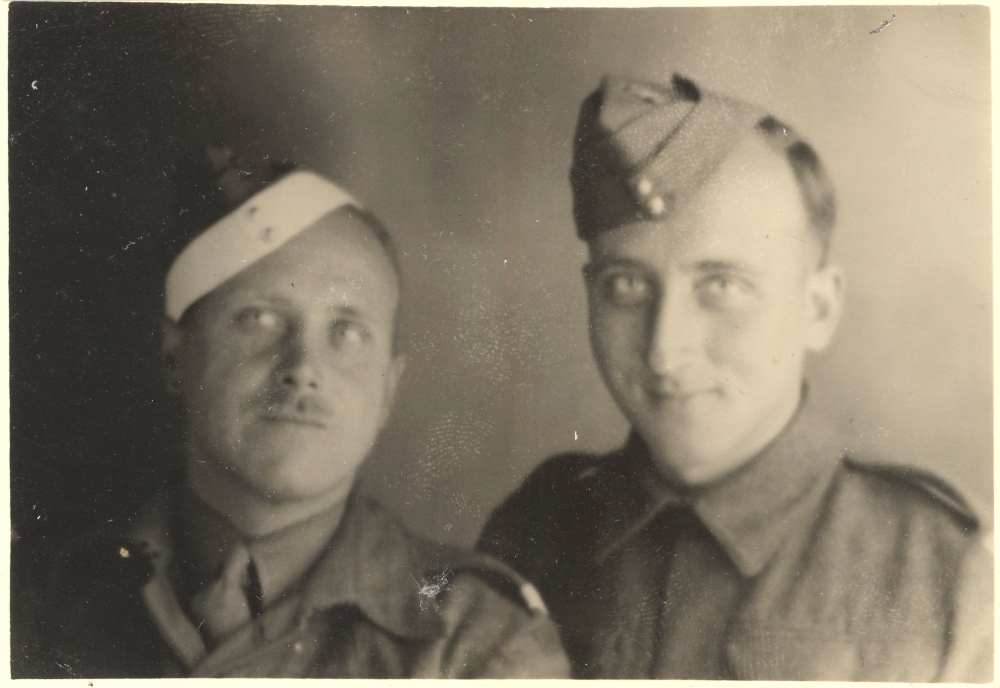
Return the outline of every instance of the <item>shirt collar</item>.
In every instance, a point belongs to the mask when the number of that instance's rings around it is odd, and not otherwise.
[[[681,492],[659,479],[647,446],[634,431],[622,451],[612,456],[601,472],[609,475],[600,481],[599,497],[603,503],[598,551],[598,560],[605,558],[664,509],[673,506],[690,506],[743,575],[754,576],[760,572],[784,540],[790,530],[804,516],[798,512],[812,503],[806,496],[816,493],[829,482],[842,451],[837,435],[817,410],[808,402],[804,393],[799,409],[783,431],[755,457],[718,481],[689,492]],[[620,486],[616,491],[607,489],[616,483]]]
[[[398,636],[412,638],[438,637],[444,630],[433,599],[422,601],[418,591],[425,582],[426,568],[413,539],[398,521],[373,500],[355,494],[349,501],[340,527],[325,553],[318,562],[306,586],[304,599],[307,607],[323,609],[339,605],[355,605],[373,622]]]
[[[598,562],[603,561],[625,541],[643,529],[657,514],[670,507],[682,507],[691,505],[691,495],[680,492],[658,479],[648,447],[637,432],[633,431],[622,449],[608,457],[598,471],[589,478],[593,495],[601,505],[596,554]]]
[[[181,563],[186,569],[181,577],[188,591],[194,592],[212,581],[236,544],[242,540],[251,553],[260,578],[265,606],[270,605],[303,576],[310,567],[321,555],[337,527],[344,509],[343,501],[305,520],[259,538],[244,539],[231,524],[187,490],[182,494],[178,511]]]
[[[267,581],[292,577],[286,588],[304,577],[303,602],[306,609],[326,609],[340,605],[354,605],[376,624],[400,637],[409,638],[431,638],[441,636],[443,628],[435,600],[417,594],[428,572],[413,538],[393,516],[376,502],[359,494],[355,489],[332,523],[332,512],[326,512],[268,537],[265,548],[251,541],[248,545],[258,560],[265,600],[274,600],[274,593],[268,596]],[[231,525],[197,498],[183,496],[176,513],[181,530],[185,530],[183,545],[189,549],[186,575],[204,576],[203,585],[211,581],[215,572],[239,537]],[[141,540],[161,543],[156,549],[165,560],[170,558],[169,520],[161,513],[153,526],[146,524]],[[159,503],[157,513],[164,512],[164,504]]]
[[[400,637],[420,639],[438,637],[444,632],[434,599],[422,601],[417,591],[425,582],[426,568],[413,539],[398,521],[377,503],[358,494],[356,489],[348,499],[332,537],[327,536],[309,561],[314,563],[311,572],[303,570],[305,581],[302,587],[303,610],[324,609],[343,604],[356,606],[373,622]],[[198,542],[205,556],[196,566],[210,572],[213,558],[223,562],[229,549],[218,550],[235,543],[238,536],[227,522],[198,500],[182,503],[187,499],[183,492],[158,496],[128,533],[152,559],[157,574],[144,591],[144,596],[158,627],[188,666],[192,666],[205,655],[206,650],[199,634],[186,616],[168,571],[176,561],[175,543],[180,538],[179,527],[203,526],[208,529],[195,538],[189,536],[185,546],[192,547]],[[329,527],[328,522],[320,527],[327,512],[303,529],[294,527],[281,531],[282,537],[274,540],[275,553],[282,542],[300,548],[294,558],[298,563],[288,564],[287,571],[301,568],[302,552],[312,550],[301,542],[294,544],[297,535],[312,539]],[[192,550],[188,558],[196,558]]]

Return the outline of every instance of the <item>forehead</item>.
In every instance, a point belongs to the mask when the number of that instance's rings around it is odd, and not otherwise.
[[[798,257],[820,246],[809,230],[808,217],[796,180],[788,163],[755,136],[743,142],[690,201],[665,219],[636,222],[598,235],[590,243],[592,259],[599,261],[625,256],[645,262],[697,260],[730,260],[755,263]]]
[[[209,296],[212,301],[225,302],[246,298],[279,298],[308,307],[349,306],[353,308],[377,311],[393,311],[399,298],[398,280],[390,258],[374,231],[349,208],[343,208],[322,218],[277,249],[224,283]]]

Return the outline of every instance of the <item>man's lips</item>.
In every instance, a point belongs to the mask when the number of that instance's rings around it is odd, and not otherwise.
[[[672,384],[661,384],[651,383],[643,385],[644,392],[649,396],[659,400],[672,401],[685,401],[696,396],[709,393],[718,392],[717,386],[701,386],[697,385],[683,386]]]
[[[268,412],[258,415],[261,419],[268,422],[281,423],[289,423],[325,429],[327,427],[327,423],[325,419],[320,417],[314,416],[283,412]]]

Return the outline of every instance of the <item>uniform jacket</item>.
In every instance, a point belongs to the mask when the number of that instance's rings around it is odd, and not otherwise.
[[[171,520],[169,509],[155,507],[126,535],[91,536],[61,562],[51,594],[52,608],[43,625],[49,676],[120,677],[449,677],[458,678],[563,677],[569,670],[555,629],[533,589],[512,570],[488,556],[425,541],[411,534],[377,502],[355,495],[329,545],[302,580],[253,620],[210,651],[180,605],[171,580]]]
[[[993,662],[993,568],[975,512],[944,483],[920,471],[851,459],[820,416],[806,403],[783,433],[757,457],[717,483],[687,494],[668,488],[657,477],[647,448],[635,433],[622,450],[603,456],[568,454],[548,460],[491,516],[478,546],[518,569],[538,586],[558,625],[576,677],[791,680],[990,681]]]

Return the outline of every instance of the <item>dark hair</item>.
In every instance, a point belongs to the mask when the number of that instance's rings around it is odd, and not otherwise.
[[[831,182],[814,148],[798,135],[792,128],[770,115],[763,118],[757,123],[756,128],[775,151],[783,155],[790,165],[797,182],[812,226],[821,240],[822,248],[821,265],[825,263],[829,250],[836,212],[835,193]]]

